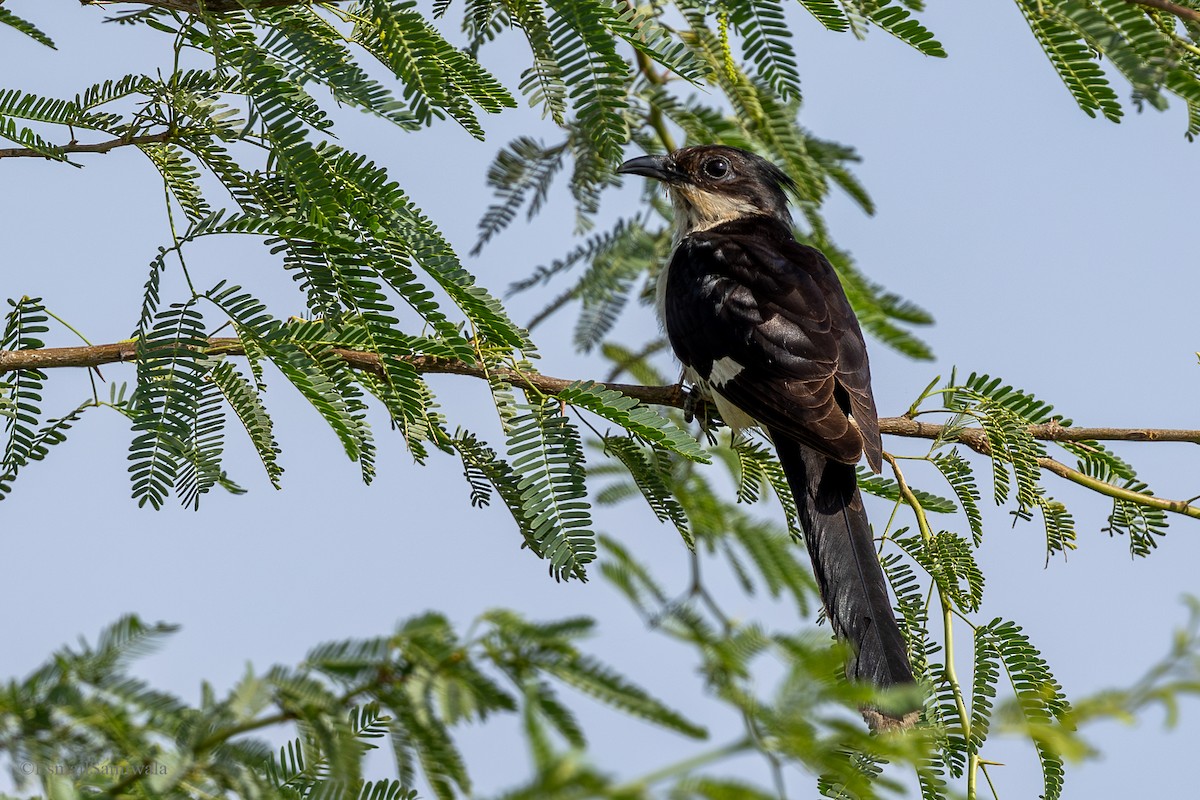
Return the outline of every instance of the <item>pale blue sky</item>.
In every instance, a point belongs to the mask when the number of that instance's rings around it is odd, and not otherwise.
[[[824,31],[797,7],[791,10],[805,92],[802,123],[817,135],[856,146],[865,160],[858,172],[879,207],[869,219],[839,196],[827,206],[833,234],[871,278],[923,304],[939,321],[926,335],[938,356],[936,364],[912,363],[874,345],[873,370],[881,413],[899,413],[935,374],[984,370],[1037,393],[1080,424],[1197,428],[1195,335],[1197,146],[1185,143],[1183,109],[1129,116],[1120,126],[1088,118],[1074,106],[1011,3],[955,4],[942,1],[922,16],[951,54],[948,60],[927,59],[877,31],[866,43]],[[418,469],[379,416],[379,478],[367,489],[319,418],[281,385],[270,398],[287,467],[282,493],[270,490],[244,443],[232,437],[230,472],[252,490],[248,496],[209,495],[201,512],[139,510],[128,498],[126,421],[112,413],[85,418],[48,462],[30,467],[0,510],[8,564],[0,595],[6,614],[0,678],[25,674],[62,643],[95,633],[125,611],[184,625],[165,650],[138,666],[150,682],[194,699],[203,678],[224,690],[246,669],[299,661],[310,646],[328,639],[381,634],[401,618],[438,608],[462,625],[490,606],[513,607],[539,619],[589,613],[602,621],[593,650],[712,730],[715,743],[737,737],[737,720],[698,696],[694,662],[647,631],[603,580],[556,585],[526,550],[505,511],[470,509],[459,462],[440,456]],[[983,619],[1001,615],[1022,624],[1071,696],[1132,681],[1167,648],[1171,631],[1185,619],[1179,595],[1199,591],[1200,529],[1178,520],[1150,559],[1130,561],[1125,541],[1102,534],[1107,504],[1048,478],[1050,491],[1070,505],[1079,527],[1079,550],[1043,569],[1042,529],[993,512],[980,560],[989,579]],[[168,238],[158,177],[136,152],[82,158],[83,171],[32,159],[0,164],[0,296],[37,295],[96,342],[125,338],[134,327],[148,262]],[[496,149],[518,133],[555,134],[535,113],[522,109],[488,121],[490,140],[481,144],[448,123],[412,136],[361,115],[347,115],[338,129],[344,143],[384,163],[464,255],[473,243],[475,222],[490,201],[482,176]],[[69,1],[16,2],[9,7],[43,26],[61,45],[58,53],[0,31],[2,84],[66,96],[94,80],[170,66],[169,41],[143,30],[99,24],[104,12]],[[1066,798],[1157,796],[1182,789],[1199,730],[1196,702],[1187,703],[1180,728],[1165,735],[1155,713],[1134,727],[1111,725],[1090,732],[1106,758],[1069,771]],[[567,202],[557,202],[530,227],[517,226],[467,265],[495,292],[569,248],[572,217]],[[697,747],[579,700],[598,764],[632,777]],[[261,245],[243,242],[195,247],[188,260],[202,283],[229,277],[254,289],[280,316],[301,310],[302,297]],[[638,506],[599,514],[596,528],[620,533],[668,584],[682,588],[686,563],[679,538]],[[528,765],[507,724],[490,724],[463,737],[479,789],[492,790],[523,778]],[[1135,445],[1118,448],[1163,497],[1200,495],[1191,445]],[[569,314],[537,331],[545,373],[569,377],[599,377],[597,362],[569,351]],[[992,771],[1004,798],[1033,797],[1041,787],[1035,759],[1025,747],[999,742],[989,756],[1010,765]],[[482,421],[492,414],[482,385],[445,376],[432,381],[447,412]],[[53,414],[87,395],[86,375],[54,373],[46,397]],[[515,92],[521,52],[513,38],[483,56]],[[789,608],[746,604],[727,586],[733,613],[792,628]],[[647,309],[627,311],[615,338],[636,343],[654,331]],[[610,219],[637,195],[633,187],[610,196],[601,218]],[[547,295],[514,300],[514,317],[526,320]],[[792,797],[815,796],[810,777],[791,774]],[[744,758],[730,768],[766,781],[760,761]],[[131,367],[106,367],[109,380],[132,380]],[[888,440],[885,447],[907,453],[912,445]],[[64,331],[52,343],[74,343]]]

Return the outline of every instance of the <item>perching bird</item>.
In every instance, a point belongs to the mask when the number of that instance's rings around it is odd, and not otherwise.
[[[826,611],[835,635],[852,647],[847,677],[886,688],[914,683],[905,645],[893,613],[856,479],[855,464],[863,457],[879,473],[882,448],[865,344],[860,327],[832,266],[820,251],[795,241],[785,191],[793,181],[773,163],[741,149],[715,145],[683,148],[669,155],[639,157],[623,163],[617,172],[654,178],[666,184],[675,209],[675,251],[658,284],[658,308],[670,342],[690,382],[714,402],[723,419],[734,429],[758,426],[770,436],[791,488]],[[862,709],[872,729],[907,728],[920,716],[911,704],[899,710]]]

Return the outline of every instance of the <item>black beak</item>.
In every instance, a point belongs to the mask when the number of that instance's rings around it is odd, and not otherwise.
[[[648,155],[632,159],[625,162],[615,171],[619,174],[632,174],[656,179],[668,183],[679,183],[683,177],[670,157],[666,155]]]

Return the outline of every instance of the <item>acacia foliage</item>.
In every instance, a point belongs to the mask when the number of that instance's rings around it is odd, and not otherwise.
[[[593,226],[627,145],[653,152],[714,140],[754,150],[781,164],[796,181],[797,234],[828,253],[867,332],[918,361],[932,355],[915,330],[933,320],[921,307],[874,283],[835,242],[820,209],[833,190],[844,191],[868,214],[875,206],[853,173],[856,152],[800,125],[801,82],[786,5],[772,0],[635,5],[605,0],[466,0],[423,8],[408,0],[324,3],[163,0],[105,9],[119,23],[157,30],[171,69],[101,79],[68,98],[46,98],[15,88],[0,90],[0,134],[22,154],[79,166],[87,157],[76,140],[137,148],[164,183],[171,223],[150,264],[135,329],[136,379],[50,418],[43,407],[44,369],[12,371],[0,383],[5,436],[0,498],[30,466],[46,457],[87,409],[108,408],[130,419],[130,489],[137,504],[159,508],[172,497],[195,509],[214,488],[243,492],[225,466],[227,428],[243,429],[272,485],[286,486],[280,440],[270,413],[268,381],[290,383],[310,405],[369,483],[376,475],[371,405],[382,408],[419,463],[446,453],[460,459],[472,504],[504,503],[529,550],[559,579],[585,579],[594,565],[658,631],[696,650],[706,690],[736,711],[745,728],[720,754],[759,751],[774,772],[801,765],[828,796],[872,797],[893,791],[895,773],[909,769],[926,798],[977,785],[988,737],[1001,728],[1031,738],[1050,798],[1062,792],[1065,755],[1081,748],[1072,727],[1092,716],[1127,713],[1194,688],[1191,641],[1136,691],[1072,708],[1041,655],[1013,621],[977,619],[986,583],[974,556],[984,537],[984,487],[1019,520],[1041,519],[1048,559],[1076,547],[1075,519],[1043,486],[1043,463],[1053,456],[1076,459],[1074,472],[1113,503],[1108,530],[1126,536],[1134,556],[1150,555],[1167,519],[1131,466],[1095,441],[1043,445],[1028,433],[1029,424],[1069,424],[1044,403],[987,375],[930,383],[912,412],[942,414],[948,431],[925,455],[934,489],[912,487],[898,467],[889,477],[863,476],[863,491],[909,507],[912,523],[878,531],[914,665],[927,690],[926,724],[909,739],[871,739],[845,719],[870,694],[832,679],[840,656],[819,637],[733,621],[706,589],[699,564],[721,561],[746,591],[784,599],[809,616],[817,605],[781,470],[762,442],[731,438],[710,425],[699,443],[679,415],[659,413],[591,381],[550,394],[515,387],[504,376],[534,372],[535,340],[465,268],[438,228],[377,163],[336,143],[337,105],[363,110],[404,131],[452,123],[482,140],[485,116],[528,102],[558,126],[553,142],[523,136],[501,147],[487,176],[496,198],[480,222],[477,251],[563,189],[574,203],[581,244],[513,285],[514,292],[558,285],[535,322],[578,305],[575,345],[610,356],[614,373],[653,383],[662,342],[624,348],[612,340],[624,312],[650,297],[669,244],[668,212],[657,197],[604,231]],[[436,614],[405,623],[392,638],[320,647],[304,665],[251,678],[229,697],[190,707],[128,677],[125,659],[162,630],[127,618],[105,633],[94,650],[66,651],[24,682],[12,682],[0,708],[0,739],[13,757],[71,762],[162,758],[175,766],[165,778],[135,772],[43,779],[47,795],[208,792],[218,795],[406,797],[417,780],[447,799],[470,792],[469,771],[450,733],[456,725],[504,712],[519,714],[534,763],[530,780],[505,797],[648,797],[659,785],[623,782],[571,756],[587,739],[550,679],[561,681],[633,715],[695,737],[703,731],[574,646],[587,621],[536,624],[496,611],[479,638],[463,640]],[[1017,0],[1052,65],[1084,112],[1117,121],[1122,109],[1112,79],[1127,81],[1134,106],[1164,107],[1172,95],[1189,106],[1188,137],[1200,131],[1196,30],[1176,17],[1121,0]],[[679,533],[695,573],[689,592],[674,598],[630,549],[597,535],[596,504],[639,499]],[[257,238],[299,290],[294,307],[273,310],[227,277],[210,286],[194,284],[182,254],[203,237]],[[927,57],[946,54],[911,0],[799,0],[819,27],[860,37],[883,30]],[[466,362],[486,375],[502,433],[494,443],[440,411],[422,365]],[[11,299],[0,350],[41,350],[52,318],[37,298]],[[770,791],[690,768],[664,776],[675,797],[771,796]],[[506,86],[487,69],[488,45],[499,37],[520,37],[529,56],[518,86]],[[393,749],[395,779],[367,781],[361,767],[367,743],[385,736]],[[276,755],[243,734],[273,721],[295,723],[301,737]],[[54,47],[51,36],[3,4],[4,33]],[[961,677],[949,647],[952,625],[971,630],[971,679]],[[953,434],[969,424],[982,427],[988,458],[971,460]],[[763,696],[753,678],[765,658],[786,665],[777,692]],[[208,345],[210,335],[231,326],[244,362]],[[782,527],[746,508],[773,496],[782,498]],[[339,353],[350,348],[376,357],[374,369],[353,369]],[[710,461],[727,468],[735,495],[717,490]]]

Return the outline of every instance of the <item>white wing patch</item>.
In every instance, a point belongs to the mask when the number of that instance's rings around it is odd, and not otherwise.
[[[744,366],[732,359],[731,357],[726,356],[714,361],[708,376],[708,381],[717,387],[722,386],[732,381],[744,370]]]
[[[700,377],[693,368],[685,367],[685,378],[705,396],[715,404],[721,417],[732,430],[738,431],[754,427],[759,427],[759,423],[752,417],[724,397],[713,382]],[[724,362],[736,368],[734,376],[742,370],[741,366],[728,357],[724,357],[714,363],[714,369],[712,374],[716,372],[717,364]]]

